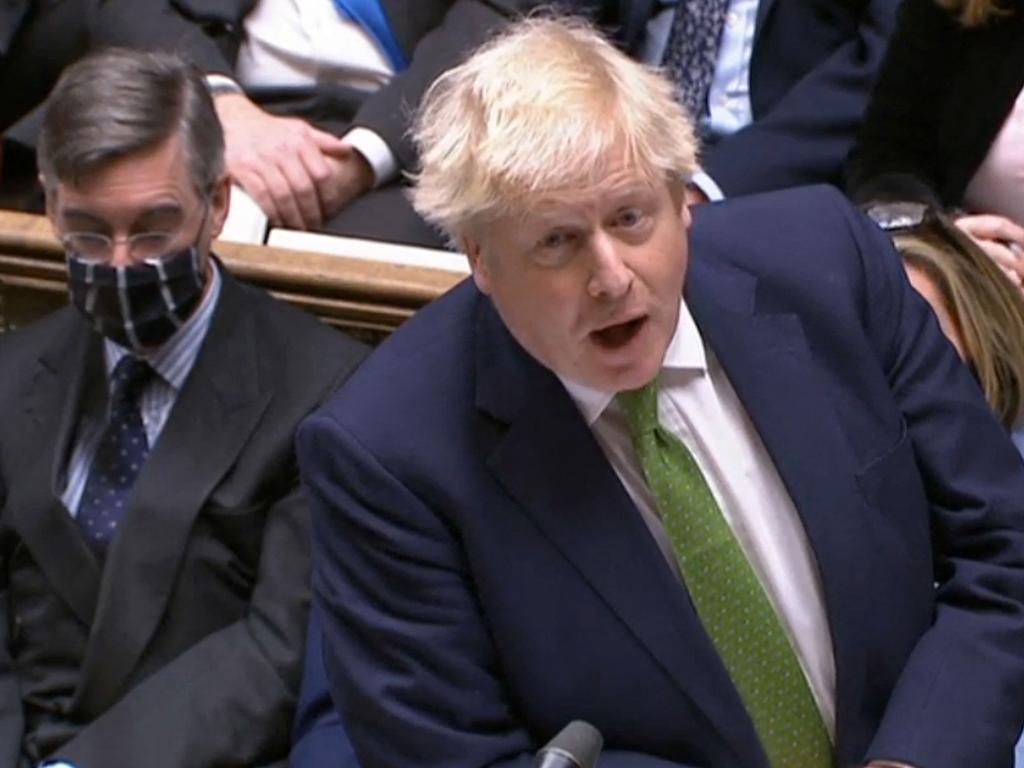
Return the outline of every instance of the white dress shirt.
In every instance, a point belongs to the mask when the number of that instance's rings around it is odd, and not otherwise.
[[[660,423],[685,444],[698,464],[724,516],[753,567],[792,642],[832,740],[835,732],[835,665],[825,605],[815,557],[800,518],[772,460],[718,361],[707,349],[686,304],[681,301],[679,321],[667,351],[659,379],[658,415]],[[611,393],[590,388],[563,378],[563,382],[672,568],[679,574],[678,564],[636,456],[625,417]]]
[[[722,30],[715,70],[708,94],[708,113],[700,118],[703,133],[713,139],[732,134],[750,124],[753,120],[749,83],[750,65],[755,37],[759,0],[730,0]],[[663,10],[653,15],[647,26],[645,39],[640,51],[640,58],[647,64],[660,65],[664,57],[678,0],[662,0]],[[725,194],[709,175],[699,171],[691,181],[711,200],[722,200]]]
[[[245,36],[238,55],[235,75],[243,86],[290,86],[307,87],[322,82],[336,83],[372,92],[390,81],[394,73],[392,66],[373,38],[358,24],[342,15],[331,0],[259,0],[244,20]],[[377,185],[389,180],[397,174],[397,160],[386,142],[376,132],[358,126],[342,137],[363,155],[373,168]]]

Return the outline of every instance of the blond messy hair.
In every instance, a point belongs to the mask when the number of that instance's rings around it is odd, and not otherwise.
[[[689,178],[696,169],[696,141],[691,122],[673,97],[672,84],[655,71],[631,60],[582,19],[547,15],[526,18],[480,48],[469,60],[441,76],[427,92],[411,131],[421,162],[411,202],[422,217],[443,229],[456,242],[473,226],[500,215],[525,213],[536,200],[598,185],[615,166],[629,168],[650,184]]]

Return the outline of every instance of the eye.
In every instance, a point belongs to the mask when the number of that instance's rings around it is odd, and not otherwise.
[[[579,234],[573,231],[561,229],[546,232],[536,243],[531,253],[531,257],[534,262],[543,267],[559,267],[568,263],[572,258],[579,240]]]
[[[143,260],[148,260],[164,256],[173,238],[170,234],[163,232],[146,232],[134,235],[130,238],[132,258]]]
[[[539,246],[543,249],[549,250],[562,248],[569,244],[572,238],[572,234],[564,231],[555,231],[546,234],[540,241]]]
[[[618,213],[616,219],[616,225],[623,228],[632,229],[641,225],[645,220],[645,214],[641,209],[634,207],[622,209]]]

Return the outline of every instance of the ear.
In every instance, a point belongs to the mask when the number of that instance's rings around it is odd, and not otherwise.
[[[221,233],[230,208],[231,194],[231,185],[229,177],[225,175],[215,183],[210,196],[210,210],[209,214],[211,239],[215,238]]]
[[[492,282],[491,271],[487,260],[482,252],[481,242],[469,237],[464,237],[462,243],[463,249],[469,262],[475,284],[480,291],[486,295],[490,295]]]

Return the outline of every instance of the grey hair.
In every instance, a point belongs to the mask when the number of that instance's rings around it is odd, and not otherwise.
[[[37,152],[38,166],[48,189],[61,182],[78,186],[84,177],[106,166],[110,162],[160,145],[177,132],[185,149],[191,180],[199,196],[207,197],[224,172],[224,135],[209,92],[200,71],[177,54],[110,48],[87,56],[65,70],[47,101]]]

